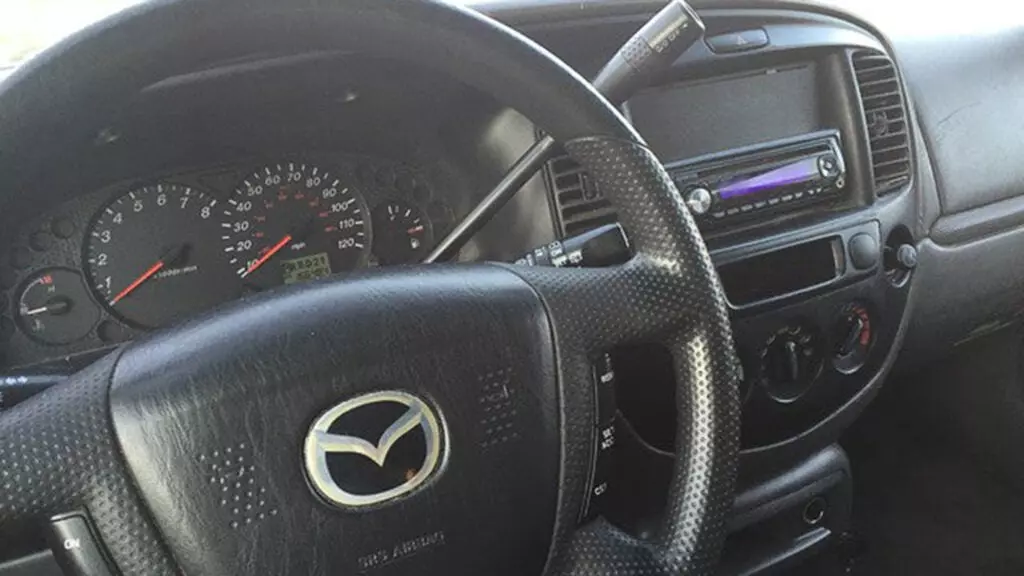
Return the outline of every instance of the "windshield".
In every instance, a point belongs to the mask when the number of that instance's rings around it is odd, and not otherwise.
[[[0,71],[9,68],[72,33],[104,17],[142,0],[3,0],[0,4]],[[874,20],[892,34],[919,34],[953,30],[959,32],[981,32],[997,29],[1006,24],[1009,12],[1018,17],[1024,9],[1004,0],[974,0],[971,11],[959,10],[935,11],[930,4],[935,0],[818,0],[824,3],[837,5]],[[490,0],[448,0],[461,4],[487,4]],[[924,23],[919,19],[923,12],[928,16]],[[519,0],[525,4],[537,0]]]
[[[0,6],[0,69],[12,66],[17,63],[89,24],[140,0],[13,0]]]

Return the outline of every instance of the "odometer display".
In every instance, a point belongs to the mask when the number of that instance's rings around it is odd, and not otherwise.
[[[233,271],[249,286],[259,289],[316,278],[327,274],[355,269],[366,262],[370,230],[364,200],[351,184],[342,181],[319,167],[294,161],[262,167],[239,184],[223,213],[222,234],[223,250],[229,259]]]
[[[282,260],[283,278],[285,284],[299,283],[329,276],[332,272],[329,259],[325,253],[320,253],[291,260]]]

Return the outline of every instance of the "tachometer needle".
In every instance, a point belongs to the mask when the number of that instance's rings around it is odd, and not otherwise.
[[[121,300],[128,296],[141,285],[158,272],[165,267],[168,263],[172,263],[180,257],[185,247],[184,245],[177,245],[164,252],[160,259],[144,272],[134,281],[112,299],[110,303],[111,306],[115,305]]]
[[[268,250],[265,254],[255,261],[241,274],[241,278],[245,278],[255,271],[293,240],[292,234],[287,234],[277,243]]]

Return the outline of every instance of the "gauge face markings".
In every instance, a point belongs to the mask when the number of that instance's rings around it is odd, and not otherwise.
[[[106,304],[112,313],[127,323],[145,328],[158,327],[239,296],[241,285],[225,272],[226,263],[217,251],[218,200],[192,187],[174,183],[158,183],[132,189],[115,198],[98,213],[88,231],[84,248],[86,269],[90,285],[99,300]]]
[[[400,199],[391,199],[380,204],[372,211],[372,219],[374,234],[374,253],[382,265],[410,264],[419,261],[425,256],[432,244],[432,227],[430,221],[421,209],[407,201]]]
[[[81,249],[83,278],[91,299],[125,325],[143,329],[157,328],[251,292],[311,280],[371,265],[389,265],[416,262],[433,241],[432,215],[404,194],[376,180],[367,182],[344,163],[337,174],[318,163],[289,160],[265,164],[237,179],[233,190],[220,188],[226,195],[215,196],[200,185],[165,180],[126,188],[97,209],[86,229]]]
[[[370,238],[370,228],[363,197],[354,187],[317,166],[299,162],[283,162],[263,166],[241,181],[223,211],[225,219],[221,224],[221,249],[226,256],[233,272],[251,287],[259,289],[305,281],[353,269],[365,264]]]
[[[100,318],[100,310],[88,295],[88,290],[78,271],[62,268],[47,268],[34,274],[21,290],[17,306],[18,322],[24,332],[36,340],[53,345],[68,344],[87,336]]]

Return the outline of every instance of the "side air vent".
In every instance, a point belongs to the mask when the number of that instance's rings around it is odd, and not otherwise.
[[[894,64],[889,57],[876,51],[862,50],[854,53],[852,58],[870,141],[875,194],[879,196],[894,192],[910,180],[911,164],[907,115],[900,83]]]
[[[611,223],[618,222],[617,215],[610,202],[604,197],[591,177],[569,156],[562,152],[546,163],[546,176],[555,201],[559,218],[559,225],[563,236],[572,236]]]

